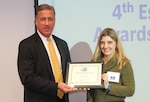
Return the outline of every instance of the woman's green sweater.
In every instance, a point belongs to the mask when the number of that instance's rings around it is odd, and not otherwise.
[[[120,83],[110,82],[111,86],[111,88],[109,92],[107,92],[104,88],[98,89],[92,89],[89,91],[88,92],[87,98],[87,102],[124,102],[125,98],[128,96],[132,96],[134,94],[135,88],[135,84],[133,70],[131,65],[129,61],[121,68],[123,69],[119,69],[117,65],[117,60],[118,62],[117,58],[111,58],[107,64],[103,65],[103,71],[104,73],[108,71],[115,72],[119,72],[120,74],[120,78],[119,82]],[[102,58],[98,58],[97,61],[98,62],[102,62]]]

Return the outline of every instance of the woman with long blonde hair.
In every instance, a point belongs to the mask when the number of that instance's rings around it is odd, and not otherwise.
[[[100,33],[95,51],[91,60],[93,62],[103,62],[103,72],[102,76],[103,84],[103,88],[96,89],[92,89],[89,91],[88,92],[88,96],[87,101],[90,102],[125,102],[125,98],[128,96],[132,96],[134,94],[135,88],[134,74],[133,71],[131,64],[129,60],[126,56],[124,51],[120,40],[117,33],[114,29],[110,28],[106,28]],[[119,77],[115,79],[114,83],[109,77],[113,77],[110,75],[108,75],[108,72],[112,72],[117,75],[119,75]],[[118,79],[117,81],[115,80]]]

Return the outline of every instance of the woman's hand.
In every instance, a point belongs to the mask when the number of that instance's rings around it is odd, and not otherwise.
[[[108,75],[109,74],[106,73],[102,74],[102,80],[104,80],[104,88],[107,89],[109,85],[108,76]]]

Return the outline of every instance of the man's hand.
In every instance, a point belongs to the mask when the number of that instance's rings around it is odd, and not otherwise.
[[[86,91],[91,89],[89,88],[76,88],[69,86],[66,84],[62,82],[60,83],[58,83],[58,89],[65,93],[66,93],[74,91]]]
[[[65,93],[71,92],[77,90],[77,88],[72,88],[74,87],[69,86],[66,84],[62,82],[60,83],[58,83],[58,89]]]

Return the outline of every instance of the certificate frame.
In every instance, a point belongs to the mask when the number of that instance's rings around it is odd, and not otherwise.
[[[81,88],[101,88],[102,86],[101,73],[102,75],[102,63],[98,62],[70,62],[69,64],[68,62],[66,77],[66,81],[67,85],[72,86],[70,87]]]

